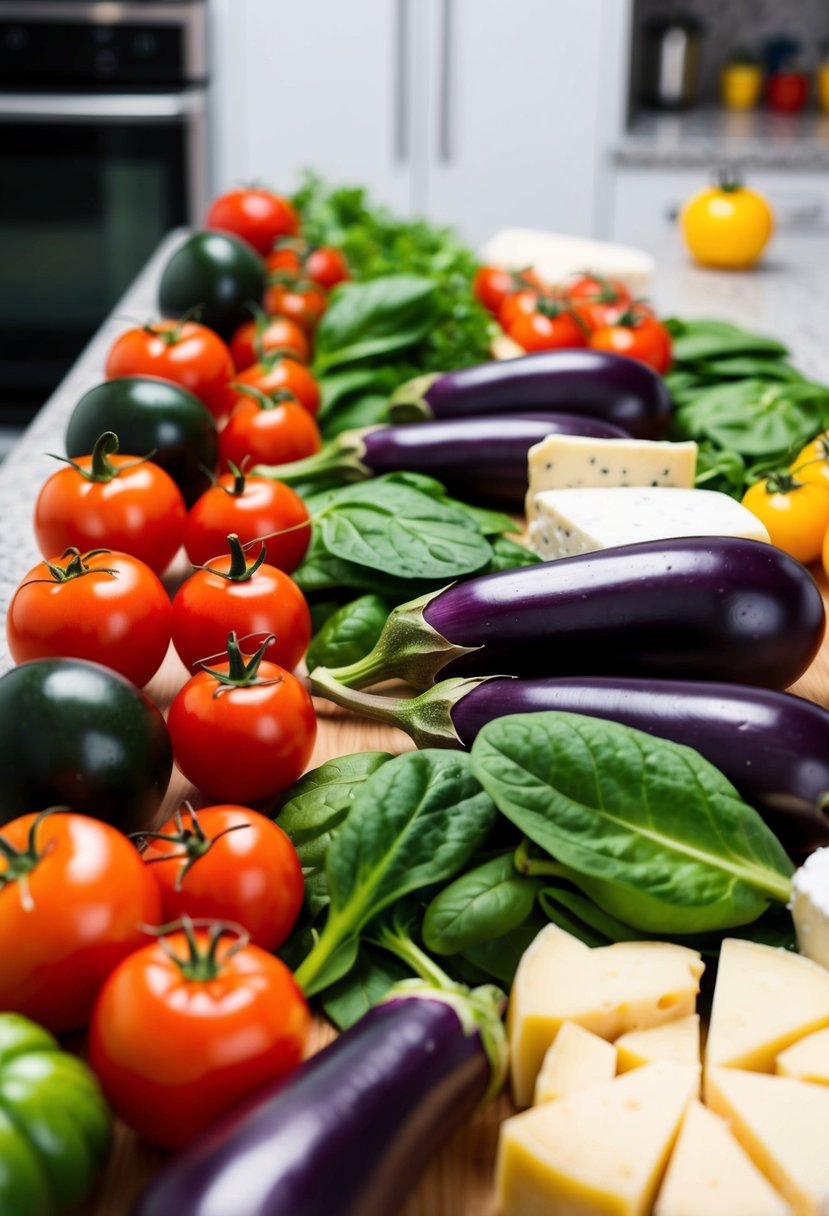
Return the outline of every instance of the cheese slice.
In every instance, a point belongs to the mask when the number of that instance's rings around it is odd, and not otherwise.
[[[786,1049],[778,1055],[775,1064],[775,1071],[779,1075],[807,1082],[829,1086],[829,1026],[803,1038]]]
[[[529,522],[537,516],[536,496],[545,491],[576,488],[657,487],[693,488],[696,468],[697,444],[691,441],[679,443],[626,439],[606,439],[564,435],[551,435],[530,448],[528,455],[528,491],[526,499],[526,512]]]
[[[829,846],[815,850],[793,876],[791,909],[800,953],[829,969]]]
[[[777,1055],[795,1041],[829,1024],[829,973],[817,964],[794,953],[742,939],[726,939],[722,944],[706,1049],[706,1069],[716,1066],[772,1073]]]
[[[589,272],[622,280],[633,296],[648,295],[654,268],[654,258],[649,254],[635,247],[527,228],[509,228],[500,230],[488,239],[480,251],[481,264],[520,269],[531,266],[550,284],[557,284],[571,275]]]
[[[497,1210],[503,1216],[621,1216],[647,1216],[684,1112],[696,1091],[696,1069],[670,1062],[660,1062],[512,1117],[501,1125],[496,1171]]]
[[[650,488],[617,487],[608,489],[578,488],[547,491],[535,495],[535,516],[529,528],[530,547],[544,559],[549,560],[640,542],[687,536],[732,536],[768,542],[768,533],[762,523],[748,510],[729,496],[715,491],[662,487]]]
[[[827,1128],[829,1124],[829,1089],[795,1080],[732,1069],[712,1068],[708,1078],[708,1105],[729,1120],[732,1131],[762,1172],[791,1205],[796,1216],[824,1216],[829,1209],[829,1152],[827,1148]]]
[[[556,1100],[590,1086],[611,1080],[616,1075],[616,1050],[613,1045],[573,1022],[567,1021],[561,1027],[555,1040],[546,1053],[536,1082],[534,1100],[535,1104]]]
[[[548,925],[538,934],[521,958],[512,988],[507,1021],[510,1048],[513,1096],[518,1105],[529,1105],[544,1056],[565,1021],[573,1021],[610,1042],[629,1030],[657,1025],[693,1013],[704,965],[697,951],[665,942],[620,942],[593,950],[555,925]]]
[[[723,1120],[695,1101],[688,1107],[654,1210],[654,1216],[791,1216],[791,1208],[773,1188],[736,1141]]]
[[[622,1073],[661,1059],[668,1059],[700,1066],[700,1032],[699,1015],[694,1014],[652,1028],[627,1032],[616,1041],[618,1072]]]

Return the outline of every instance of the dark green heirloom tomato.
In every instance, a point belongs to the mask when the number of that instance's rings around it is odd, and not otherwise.
[[[25,814],[59,805],[103,820],[125,832],[139,831],[150,824],[163,799],[172,770],[172,754],[166,723],[158,708],[126,678],[96,663],[74,659],[44,659],[24,663],[0,677],[0,825]]]
[[[180,317],[187,314],[228,339],[241,323],[253,315],[251,305],[260,304],[265,288],[266,271],[263,261],[245,241],[228,233],[206,231],[192,234],[171,256],[163,271],[159,288],[159,307],[165,317]]]
[[[81,1060],[62,1051],[52,1035],[22,1015],[0,1013],[0,1212],[9,1216],[49,1216],[78,1203],[87,1192],[108,1151],[111,1131],[111,1117],[94,1074]]]
[[[96,441],[104,431],[113,431],[118,435],[120,455],[148,456],[171,476],[190,505],[210,486],[210,479],[205,471],[215,469],[218,455],[218,436],[214,419],[200,400],[178,385],[153,377],[124,377],[104,382],[91,389],[80,398],[70,419],[66,435],[66,453],[73,458],[90,455]]]

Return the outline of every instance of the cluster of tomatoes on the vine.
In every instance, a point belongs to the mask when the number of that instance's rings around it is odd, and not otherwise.
[[[473,286],[477,298],[497,319],[504,333],[525,351],[588,347],[624,355],[642,361],[663,375],[671,364],[671,337],[645,300],[633,299],[623,282],[590,273],[580,274],[561,284],[549,285],[531,268],[513,271],[504,268],[484,266],[477,271]]]

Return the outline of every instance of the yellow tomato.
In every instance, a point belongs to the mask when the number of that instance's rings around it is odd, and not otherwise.
[[[829,431],[818,437],[805,447],[801,451],[791,465],[789,470],[800,482],[812,482],[829,487]]]
[[[828,529],[824,539],[822,549],[822,560],[823,568],[829,578],[829,531]]]
[[[771,236],[773,228],[773,213],[767,201],[758,193],[744,188],[738,183],[723,180],[721,186],[701,191],[686,203],[680,215],[680,223],[684,238],[693,256],[703,265],[731,269],[749,268],[759,257]]]
[[[778,474],[757,482],[746,491],[742,502],[767,528],[772,543],[805,564],[816,560],[821,554],[825,535],[829,526],[829,487],[813,483],[804,483],[786,474]]]

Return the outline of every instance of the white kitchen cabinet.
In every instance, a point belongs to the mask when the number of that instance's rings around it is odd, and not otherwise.
[[[403,214],[422,214],[456,226],[467,240],[477,245],[500,226],[521,224],[594,236],[602,230],[609,164],[605,150],[617,135],[631,0],[456,0],[303,0],[213,0],[217,112],[216,189],[234,180],[263,179],[289,191],[305,166],[334,182],[366,184],[372,196]]]

